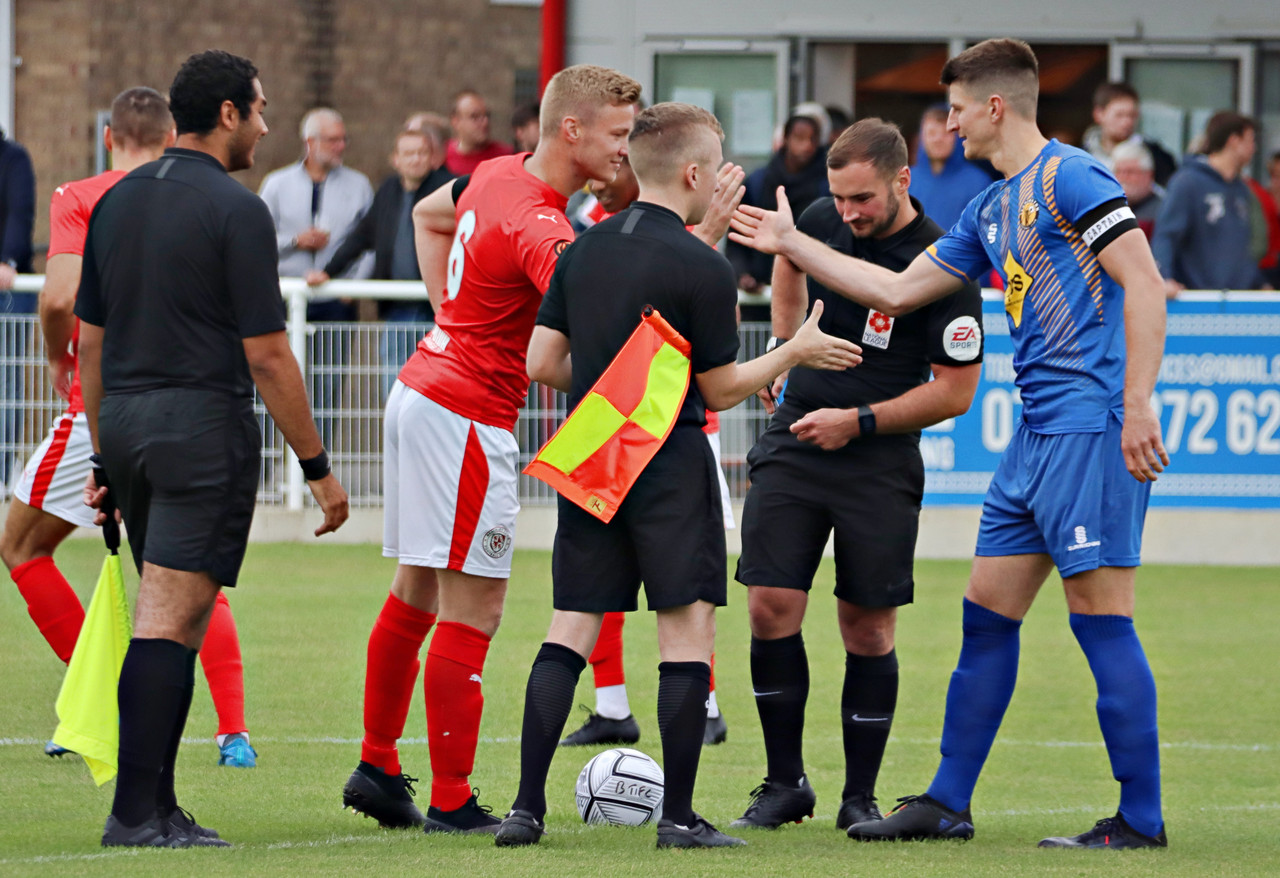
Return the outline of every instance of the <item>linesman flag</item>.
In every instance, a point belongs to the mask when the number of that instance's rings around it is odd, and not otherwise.
[[[640,473],[657,452],[673,428],[686,395],[691,377],[690,344],[654,309],[647,305],[637,328],[589,392],[522,472],[544,481],[566,498],[607,524],[611,520]]]
[[[131,639],[131,620],[119,553],[120,531],[109,492],[100,509],[108,516],[102,530],[109,553],[105,560],[56,703],[56,710],[60,721],[53,737],[54,743],[83,757],[96,783],[102,785],[115,776],[118,768],[119,720],[117,693],[122,664]],[[105,475],[95,468],[98,485],[105,485]]]

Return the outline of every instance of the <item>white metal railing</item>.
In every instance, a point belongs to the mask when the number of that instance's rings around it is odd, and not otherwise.
[[[337,474],[348,491],[353,506],[381,506],[382,493],[382,416],[386,395],[404,361],[428,325],[370,322],[309,324],[306,319],[306,303],[315,296],[414,301],[426,299],[421,282],[335,280],[313,290],[298,278],[281,278],[281,289],[287,304],[289,341],[309,387],[314,414]],[[64,405],[50,387],[36,315],[0,313],[0,477],[11,487],[24,462],[42,440]],[[259,399],[254,401],[264,436],[258,502],[298,509],[311,502],[296,461]],[[747,488],[746,455],[768,419],[758,401],[753,398],[721,415],[722,460],[732,496],[741,500]],[[565,417],[565,395],[534,384],[515,428],[523,466]],[[1221,301],[1280,302],[1280,294],[1242,291],[1193,291],[1178,296],[1181,301]],[[741,360],[760,356],[770,333],[767,322],[744,322],[740,328]],[[555,494],[542,482],[520,476],[520,499],[527,504],[553,504]],[[41,275],[20,275],[14,291],[37,292],[44,283]],[[760,304],[768,298],[745,294],[739,299],[746,304]],[[999,299],[1003,293],[988,290],[985,297]]]
[[[281,290],[286,302],[288,340],[309,388],[314,415],[337,475],[347,489],[353,506],[380,506],[382,498],[382,417],[386,396],[403,362],[429,325],[375,322],[307,323],[306,306],[313,297],[421,301],[427,299],[421,282],[335,280],[312,290],[299,278],[281,278]],[[11,487],[24,464],[65,406],[49,384],[42,337],[35,314],[0,314],[0,453],[4,484]],[[254,400],[263,435],[262,466],[258,503],[298,510],[311,503],[299,466],[259,399]],[[722,456],[732,495],[740,499],[746,492],[745,456],[767,419],[759,403],[753,400],[721,415]],[[566,395],[534,384],[515,428],[523,466],[565,417]],[[759,356],[770,334],[767,323],[747,323],[742,326],[742,359]],[[528,505],[554,504],[555,494],[543,482],[520,476],[520,499]],[[41,275],[21,275],[15,284],[15,292],[36,292],[44,285]],[[754,294],[743,301],[757,304],[768,300]]]

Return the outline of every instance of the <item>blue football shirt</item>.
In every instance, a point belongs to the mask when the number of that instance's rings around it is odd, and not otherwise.
[[[1039,433],[1097,432],[1106,429],[1109,412],[1122,418],[1125,363],[1123,291],[1102,268],[1096,256],[1119,235],[1138,225],[1117,181],[1101,163],[1082,150],[1051,140],[1030,165],[1009,179],[992,184],[970,202],[951,231],[926,251],[936,265],[965,282],[977,279],[993,266],[1005,282],[1005,310],[1014,346],[1014,365],[1026,426]]]

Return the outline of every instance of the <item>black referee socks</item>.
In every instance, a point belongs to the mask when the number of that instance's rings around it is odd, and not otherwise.
[[[790,636],[772,640],[751,639],[750,661],[752,684],[763,733],[767,760],[767,775],[770,780],[789,786],[795,786],[804,772],[802,741],[805,708],[810,682],[806,650],[801,632]]]
[[[167,768],[168,797],[172,798],[172,765],[170,750],[175,756],[185,721],[185,708],[190,706],[196,652],[173,640],[133,638],[130,643],[122,667],[118,690],[120,721],[119,769],[111,814],[124,826],[135,827],[154,817],[161,804],[158,800],[162,780]]]
[[[892,650],[885,655],[872,657],[846,653],[846,668],[841,701],[846,778],[842,799],[846,799],[858,792],[872,795],[890,732],[898,694],[899,676],[896,651]]]
[[[586,659],[571,649],[559,644],[544,642],[533,664],[526,688],[522,729],[520,782],[513,809],[526,810],[542,818],[546,811],[545,786],[548,773],[559,739],[571,710],[577,682],[586,665]]]
[[[680,825],[691,826],[693,818],[692,796],[703,743],[710,686],[710,665],[703,662],[661,662],[658,667],[659,681],[657,712],[662,745],[665,782],[663,816]]]

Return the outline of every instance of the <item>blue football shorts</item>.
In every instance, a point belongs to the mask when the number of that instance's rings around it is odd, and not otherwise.
[[[998,466],[985,496],[975,554],[982,557],[1048,553],[1064,578],[1101,567],[1138,567],[1143,527],[1152,483],[1138,483],[1126,469],[1121,450],[1121,422],[1113,414],[1104,433],[1038,434],[1020,423]]]

